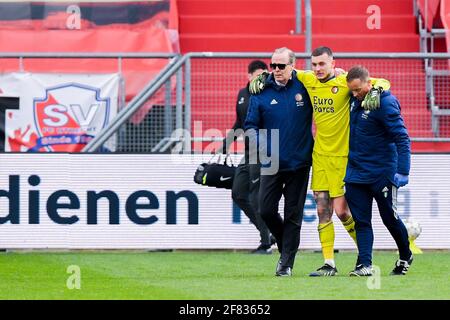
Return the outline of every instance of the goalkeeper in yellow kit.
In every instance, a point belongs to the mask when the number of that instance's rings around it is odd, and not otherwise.
[[[335,235],[332,217],[334,211],[350,236],[356,241],[354,223],[344,196],[344,179],[346,170],[349,147],[350,101],[351,94],[347,86],[346,73],[335,75],[335,63],[331,49],[327,47],[319,47],[312,52],[312,71],[297,71],[297,77],[305,86],[310,96],[313,108],[313,116],[316,127],[315,143],[314,143],[311,187],[314,193],[319,221],[318,230],[325,264],[309,275],[312,276],[334,276],[337,272],[334,256],[334,245]],[[373,88],[367,95],[364,102],[365,109],[379,108],[379,96],[383,89],[387,91],[390,87],[389,81],[380,79],[372,79]],[[264,89],[265,75],[261,75],[250,84],[250,93],[257,93]]]

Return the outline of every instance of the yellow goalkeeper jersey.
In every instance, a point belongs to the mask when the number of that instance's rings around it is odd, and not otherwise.
[[[316,127],[316,131],[314,147],[314,152],[325,155],[332,156],[348,156],[349,148],[349,136],[350,130],[349,126],[350,118],[350,103],[351,93],[347,86],[346,77],[346,73],[340,75],[332,78],[325,82],[322,82],[317,79],[313,71],[307,71],[297,70],[297,78],[303,83],[307,90],[310,97],[313,108],[313,116]],[[372,84],[376,86],[380,86],[385,90],[390,89],[390,82],[383,79],[372,79]]]

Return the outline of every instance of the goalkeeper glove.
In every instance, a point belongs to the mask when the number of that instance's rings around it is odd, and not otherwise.
[[[380,106],[380,97],[383,91],[384,90],[380,87],[376,88],[374,87],[370,89],[370,90],[366,95],[362,103],[362,107],[366,110],[372,111],[378,109]]]
[[[250,93],[253,94],[258,94],[262,91],[264,90],[266,79],[268,78],[269,74],[267,71],[263,72],[250,82],[249,89]]]
[[[407,185],[409,181],[409,176],[407,175],[405,175],[397,173],[394,176],[394,183],[397,188],[403,187],[403,186]]]

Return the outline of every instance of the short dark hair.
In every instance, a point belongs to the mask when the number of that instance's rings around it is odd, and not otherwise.
[[[365,82],[366,81],[369,79],[369,74],[368,70],[364,67],[360,65],[359,65],[352,67],[348,72],[346,78],[347,82],[350,82],[356,79],[360,79],[360,80]]]
[[[317,56],[321,56],[321,55],[326,53],[328,56],[333,57],[333,55],[332,50],[328,47],[324,46],[321,46],[315,49],[314,49],[311,55],[312,56],[316,57]]]
[[[253,60],[248,66],[248,73],[251,74],[254,72],[259,69],[266,70],[268,69],[268,67],[266,63],[260,60]]]

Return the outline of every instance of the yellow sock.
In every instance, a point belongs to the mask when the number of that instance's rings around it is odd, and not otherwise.
[[[414,240],[409,240],[409,245],[410,249],[413,254],[421,254],[424,252],[415,244]]]
[[[347,231],[351,237],[354,241],[356,244],[356,238],[355,223],[351,215],[345,222],[342,222],[344,227]]]
[[[334,243],[335,237],[334,226],[332,221],[329,222],[324,224],[319,224],[318,227],[319,236],[322,248],[322,252],[323,254],[324,260],[334,260]]]

